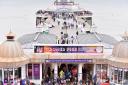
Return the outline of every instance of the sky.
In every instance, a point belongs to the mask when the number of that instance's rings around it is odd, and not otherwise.
[[[48,8],[52,5],[53,5],[54,0],[0,0],[0,42],[4,41],[5,39],[6,41],[5,36],[10,30],[10,29],[16,34],[16,38],[17,38],[23,35],[23,34],[32,33],[36,32],[36,28],[35,24],[36,18],[36,14],[35,16],[36,11],[40,10],[40,9],[44,10]],[[112,36],[118,40],[122,39],[121,38],[121,34],[125,33],[123,32],[127,30],[128,30],[128,0],[75,0],[76,3],[79,3],[80,7],[93,12],[93,23],[95,23],[97,32],[111,35]]]

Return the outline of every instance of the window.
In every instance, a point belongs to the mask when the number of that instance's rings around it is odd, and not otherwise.
[[[103,65],[99,64],[98,64],[96,65],[96,69],[97,77],[99,77],[101,79],[106,79],[107,77],[107,66],[109,65],[106,64],[101,64]]]
[[[28,78],[31,79],[40,79],[40,64],[28,64]]]
[[[13,69],[4,69],[4,83],[7,83],[8,81],[8,77],[10,82],[11,81],[12,83],[13,77]]]

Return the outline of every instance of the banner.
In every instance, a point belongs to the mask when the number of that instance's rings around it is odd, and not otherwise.
[[[34,46],[34,53],[103,53],[103,46]]]
[[[55,63],[82,63],[80,62],[87,63],[92,63],[94,61],[91,59],[47,59],[46,62]]]

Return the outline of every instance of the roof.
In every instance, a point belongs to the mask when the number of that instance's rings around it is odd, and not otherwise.
[[[18,40],[21,44],[22,45],[30,43],[35,42],[42,44],[56,44],[56,36],[52,34],[48,34],[41,32],[35,32],[37,33],[27,34],[26,34],[22,36],[19,38],[18,39]]]
[[[93,44],[101,42],[104,43],[111,45],[115,45],[113,44],[117,43],[117,40],[114,38],[110,36],[105,34],[93,33],[85,33],[87,34],[82,34],[78,36],[78,40],[79,44]]]
[[[120,58],[128,58],[128,41],[126,39],[125,41],[121,41],[116,44],[113,49],[112,55],[114,55],[112,56],[118,58],[116,57]]]
[[[25,54],[24,53],[23,49],[22,49],[20,44],[16,41],[15,42],[13,33],[10,32],[7,36],[7,40],[1,44],[0,45],[0,68],[7,68],[20,67],[21,66],[29,63],[29,56]],[[8,38],[9,37],[11,38]]]
[[[115,44],[112,52],[112,56],[110,57],[108,57],[109,63],[114,66],[126,68],[128,67],[128,36],[126,32],[125,35],[122,36],[123,40]]]
[[[123,40],[115,44],[115,45],[113,49],[112,56],[118,58],[123,58],[128,59],[128,33],[126,31],[123,36],[122,35]]]

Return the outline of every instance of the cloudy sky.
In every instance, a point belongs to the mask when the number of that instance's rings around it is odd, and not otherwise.
[[[36,20],[35,12],[40,9],[45,9],[49,7],[53,4],[54,0],[0,0],[0,42],[4,40],[5,40],[5,34],[11,29],[17,36],[18,37],[22,36],[24,34],[29,33],[33,33],[35,30],[36,32],[35,23],[35,18]],[[128,0],[75,0],[77,4],[78,3],[79,3],[81,7],[91,11],[93,12],[93,21],[97,27],[97,31],[101,33],[103,33],[111,35],[117,39],[121,40],[120,35],[126,30],[128,30]]]

